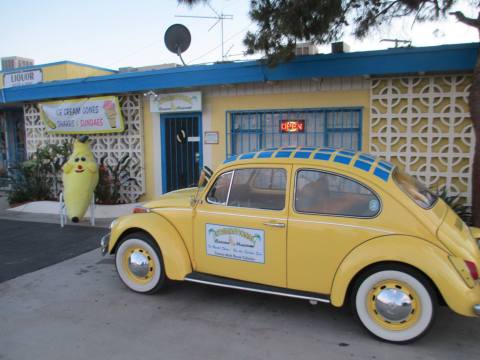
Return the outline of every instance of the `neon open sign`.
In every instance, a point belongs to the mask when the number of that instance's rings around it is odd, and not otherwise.
[[[305,129],[305,120],[281,120],[280,129],[281,133],[303,133]]]

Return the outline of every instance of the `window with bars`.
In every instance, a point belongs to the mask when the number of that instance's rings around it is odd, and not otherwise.
[[[338,109],[305,109],[283,110],[241,111],[227,112],[227,156],[259,150],[265,148],[285,146],[325,146],[357,150],[361,149],[361,138],[362,116],[361,108],[340,108]],[[285,126],[286,122],[300,126]]]

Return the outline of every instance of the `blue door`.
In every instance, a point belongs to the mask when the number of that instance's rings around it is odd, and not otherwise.
[[[188,187],[195,186],[198,180],[202,162],[201,131],[201,117],[200,113],[187,113],[183,114],[166,114],[161,116],[162,137],[163,150],[162,148],[162,175],[163,193]]]

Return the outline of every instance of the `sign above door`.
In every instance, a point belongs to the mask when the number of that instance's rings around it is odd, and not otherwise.
[[[171,93],[165,94],[159,94],[150,98],[150,112],[164,113],[187,112],[198,111],[202,111],[202,95],[200,91],[196,92]]]

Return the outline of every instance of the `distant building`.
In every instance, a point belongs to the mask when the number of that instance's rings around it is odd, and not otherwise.
[[[1,59],[2,69],[2,71],[5,71],[34,65],[34,60],[29,58],[25,58],[16,56],[11,56],[13,57],[5,57]]]

